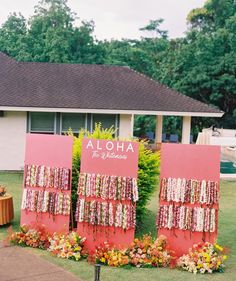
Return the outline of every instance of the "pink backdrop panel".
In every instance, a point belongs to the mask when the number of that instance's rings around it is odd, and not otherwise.
[[[92,173],[96,173],[109,175],[113,175],[137,178],[138,166],[138,151],[139,143],[135,142],[111,141],[103,140],[88,139],[84,138],[82,144],[81,167],[81,172]]]
[[[206,180],[216,181],[220,182],[220,147],[218,146],[199,145],[179,144],[162,144],[161,149],[161,164],[160,179],[169,177],[176,178],[181,178],[201,180],[205,179]],[[175,252],[176,256],[180,256],[188,252],[188,249],[195,243],[202,242],[203,240],[211,242],[215,242],[217,235],[217,231],[218,223],[217,223],[215,233],[208,233],[184,231],[177,229],[170,230],[162,228],[158,230],[158,235],[165,235],[168,239],[170,246]],[[161,205],[169,203],[160,200]],[[201,206],[198,204],[191,204],[191,206]],[[218,210],[218,204],[213,206]],[[184,205],[189,206],[189,203]]]
[[[181,144],[162,144],[161,149],[161,178],[166,177],[174,177],[194,179],[201,180],[205,179],[209,179],[213,181],[219,181],[220,177],[220,147],[218,146],[201,145]]]
[[[70,216],[59,215],[55,215],[54,217],[48,213],[42,213],[30,212],[25,210],[21,210],[21,225],[25,224],[33,226],[38,224],[41,225],[45,225],[46,228],[49,233],[60,232],[66,233],[69,232],[69,226]]]
[[[26,139],[25,161],[25,165],[29,165],[31,164],[38,165],[42,165],[54,167],[68,168],[72,171],[72,158],[73,142],[73,138],[69,136],[50,135],[36,134],[27,134]],[[48,231],[53,232],[63,231],[65,232],[69,231],[69,226],[70,216],[59,215],[53,216],[46,213],[41,214],[24,210],[21,210],[21,225],[24,224],[33,225],[36,223],[45,225]],[[71,189],[70,191],[64,191],[64,193],[71,193]],[[51,191],[57,191],[52,189]],[[39,190],[41,188],[36,188]]]
[[[90,173],[131,177],[137,178],[138,168],[138,150],[139,144],[136,142],[113,141],[89,139],[84,138],[82,144],[81,167],[81,173]],[[121,228],[105,227],[98,226],[94,227],[85,223],[77,223],[77,230],[80,235],[86,237],[87,240],[86,245],[89,250],[93,251],[100,244],[105,241],[116,244],[118,246],[125,246],[133,242],[135,230],[131,229],[125,231]]]
[[[94,251],[96,247],[100,245],[104,242],[108,242],[112,245],[116,245],[116,247],[119,247],[124,248],[130,245],[131,243],[134,239],[134,231],[133,229],[125,231],[121,228],[113,227],[106,227],[98,226],[94,227],[86,223],[78,223],[78,227],[77,231],[81,237],[86,237],[85,247],[90,251]]]
[[[56,167],[72,168],[72,156],[73,142],[73,138],[69,136],[54,135],[36,134],[27,134],[26,139],[25,163],[25,165],[29,164],[42,165]]]

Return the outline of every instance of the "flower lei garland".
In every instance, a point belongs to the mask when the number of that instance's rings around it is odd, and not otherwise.
[[[223,272],[225,267],[224,262],[227,258],[228,257],[224,254],[225,250],[225,249],[217,244],[212,244],[208,242],[204,242],[206,243],[202,243],[194,244],[192,248],[189,249],[189,253],[180,257],[177,262],[177,266],[182,269],[191,272],[195,274],[199,273],[204,274],[204,273]]]
[[[94,174],[84,173],[80,173],[79,177],[78,186],[78,195],[88,197],[92,197],[101,198],[104,200],[110,199],[111,200],[131,200],[134,202],[138,201],[138,192],[137,179],[135,178],[117,176],[113,176]]]
[[[136,212],[134,204],[125,204],[117,203],[115,204],[111,202],[102,202],[93,200],[91,201],[86,201],[83,197],[77,200],[76,219],[79,222],[86,222],[90,224],[95,226],[99,225],[104,226],[109,226],[120,227],[125,230],[130,229],[135,227],[136,223]]]
[[[25,174],[26,172],[25,181],[25,186],[28,187],[35,187],[52,188],[64,190],[69,190],[70,188],[70,169],[66,168],[61,168],[49,167],[42,165],[26,165],[25,168]]]
[[[112,226],[121,228],[125,230],[134,228],[136,224],[136,216],[135,203],[138,199],[138,192],[137,179],[128,177],[102,175],[98,174],[80,173],[78,184],[78,198],[75,218],[80,223],[85,222],[94,226]],[[95,198],[103,199],[101,201],[93,200]],[[128,201],[131,203],[124,203],[123,205],[122,201]],[[117,200],[121,201],[118,203],[111,202]],[[92,197],[91,200],[87,198]]]
[[[162,178],[161,183],[160,199],[164,201],[172,202],[180,202],[185,203],[183,202],[194,204],[194,203],[209,204],[217,204],[219,201],[219,184],[218,182],[202,180],[203,181],[193,180],[188,180],[184,178]]]
[[[24,189],[23,191],[23,195],[22,200],[21,209],[33,212],[41,213],[45,213],[48,212],[49,214],[56,215],[70,215],[71,198],[69,194],[58,193],[54,192],[43,191],[43,190],[37,191],[39,190]]]
[[[156,223],[158,228],[169,228],[167,229],[177,228],[183,230],[187,230],[199,232],[215,232],[216,228],[216,214],[217,210],[215,208],[187,207],[185,206],[167,205],[160,206]]]

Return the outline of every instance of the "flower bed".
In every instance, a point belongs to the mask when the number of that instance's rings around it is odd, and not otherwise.
[[[46,249],[48,248],[50,243],[49,240],[49,236],[47,232],[43,226],[36,225],[32,228],[31,228],[27,225],[22,225],[19,232],[13,232],[10,237],[10,241],[14,244],[22,246],[27,246],[35,248]]]
[[[144,235],[142,239],[135,238],[129,247],[122,249],[113,246],[106,242],[96,248],[95,254],[88,255],[85,251],[84,246],[85,238],[80,237],[76,232],[71,232],[67,234],[54,233],[53,235],[48,234],[44,227],[36,225],[32,228],[26,225],[20,226],[20,231],[11,233],[10,238],[11,243],[22,246],[27,246],[47,250],[54,256],[66,259],[70,259],[78,261],[82,258],[88,258],[88,261],[95,261],[98,263],[114,267],[166,267],[173,266],[175,259],[173,251],[170,250],[165,236],[160,236],[154,241],[150,235]],[[225,254],[225,249],[217,244],[212,244],[208,242],[196,244],[190,249],[188,254],[184,255],[177,260],[177,268],[194,273],[204,273],[223,272],[225,266],[224,261],[228,258]]]
[[[177,262],[177,266],[182,269],[193,273],[195,274],[200,273],[205,274],[203,273],[223,272],[224,266],[225,268],[224,262],[227,258],[228,257],[224,254],[225,250],[225,249],[217,244],[212,244],[208,242],[204,242],[206,243],[200,243],[196,244],[190,249],[188,254],[183,256],[179,258]]]
[[[86,256],[84,251],[83,246],[85,239],[80,237],[76,232],[72,232],[65,234],[55,233],[51,235],[47,233],[47,232],[43,226],[39,226],[37,225],[32,228],[26,225],[20,227],[20,232],[15,232],[11,234],[10,239],[11,243],[22,246],[27,246],[47,250],[53,255],[62,258],[68,259],[72,259],[77,261]]]
[[[55,233],[50,237],[49,238],[50,245],[47,250],[53,255],[62,258],[68,259],[72,259],[77,261],[81,259],[81,257],[85,256],[84,252],[83,251],[83,244],[85,240],[85,238],[81,238],[76,232],[70,232],[69,234],[65,235],[66,234],[61,234]]]
[[[97,248],[96,253],[96,259],[99,263],[111,266],[117,267],[131,265],[129,266],[142,267],[165,267],[169,266],[172,259],[173,259],[172,252],[168,249],[167,244],[166,238],[163,236],[161,236],[154,241],[150,235],[144,235],[142,239],[136,238],[130,246],[126,249],[121,250],[114,248],[110,247],[109,244],[105,243],[102,246]]]

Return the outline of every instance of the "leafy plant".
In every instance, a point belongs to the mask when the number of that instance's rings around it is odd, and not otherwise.
[[[141,223],[145,213],[146,213],[146,206],[151,196],[157,187],[159,170],[160,161],[160,157],[159,153],[153,152],[147,148],[147,142],[141,141],[139,144],[139,151],[138,174],[139,198],[136,206],[137,222],[138,226]],[[78,177],[80,169],[82,146],[82,139],[85,137],[97,139],[114,140],[116,139],[114,137],[116,130],[112,127],[108,129],[103,129],[101,123],[95,125],[95,129],[92,133],[85,130],[80,130],[78,137],[74,136],[73,159],[72,182],[72,200],[73,210],[75,213],[77,198]],[[69,131],[68,134],[73,135],[73,131]]]
[[[148,142],[142,141],[139,146],[139,150],[138,173],[138,178],[139,196],[136,207],[137,223],[138,227],[142,221],[147,209],[146,210],[146,206],[156,188],[157,188],[159,171],[160,163],[160,153],[154,152],[146,148]]]

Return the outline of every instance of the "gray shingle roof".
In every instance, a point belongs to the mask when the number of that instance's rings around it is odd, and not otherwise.
[[[183,95],[127,67],[103,65],[66,64],[46,63],[24,62],[18,62],[11,58],[0,52],[0,106],[19,107],[65,108],[84,109],[103,109],[112,110],[155,111],[188,112],[217,113],[222,113],[221,111],[205,104]]]

